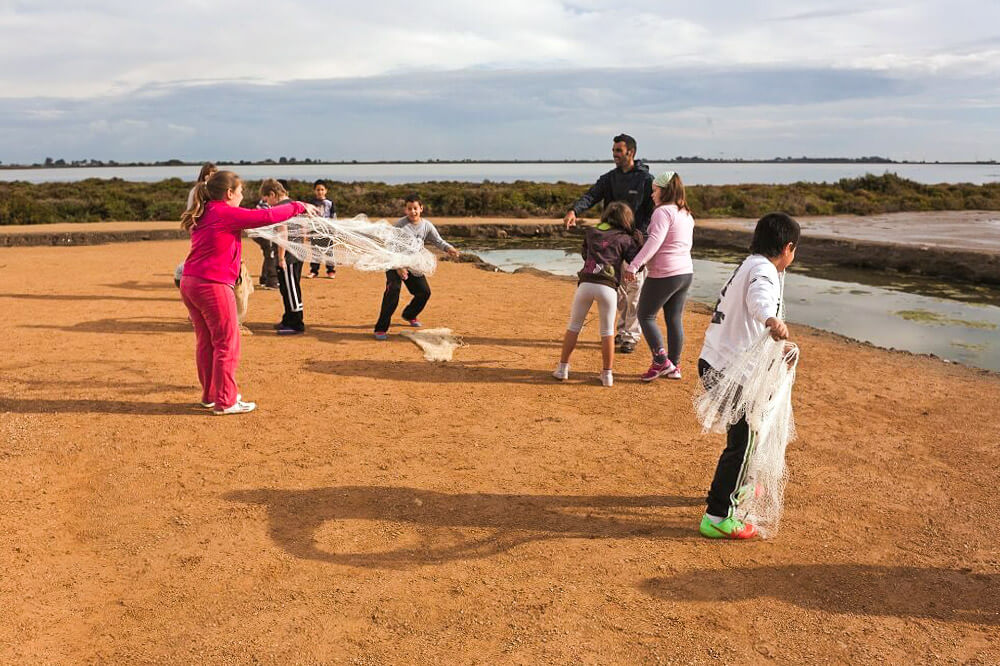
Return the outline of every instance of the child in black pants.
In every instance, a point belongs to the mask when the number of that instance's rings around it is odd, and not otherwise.
[[[304,317],[304,308],[301,289],[301,278],[303,262],[291,253],[286,252],[284,247],[277,245],[277,272],[278,284],[283,301],[284,311],[281,322],[275,326],[278,335],[295,335],[305,333]],[[289,201],[287,189],[275,179],[265,179],[260,186],[261,206],[272,207]],[[302,243],[309,240],[301,237],[301,232],[289,233],[289,241]],[[289,230],[285,225],[285,234]]]
[[[414,299],[403,309],[402,316],[412,327],[421,327],[418,317],[423,310],[431,295],[430,287],[425,276],[403,268],[386,271],[386,287],[383,296],[379,319],[375,326],[374,333],[376,340],[386,340],[392,316],[398,305],[401,286],[404,283]],[[405,229],[421,241],[432,244],[454,257],[459,256],[459,251],[441,238],[433,224],[428,220],[422,218],[423,207],[418,195],[412,194],[405,199],[405,216],[399,219],[393,226]]]
[[[781,273],[793,262],[800,237],[800,227],[796,221],[784,213],[771,213],[758,220],[751,245],[751,253],[733,273],[721,291],[706,333],[698,364],[699,377],[709,390],[721,373],[767,329],[775,340],[788,339],[788,329],[782,318],[782,286]],[[706,511],[699,527],[700,534],[709,538],[748,539],[757,535],[756,526],[737,517],[737,509],[747,493],[755,492],[755,483],[747,475],[756,435],[744,417],[728,427],[726,446],[718,460],[708,495]]]

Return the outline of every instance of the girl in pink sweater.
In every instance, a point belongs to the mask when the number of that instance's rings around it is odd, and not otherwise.
[[[687,294],[693,278],[693,264],[691,255],[694,221],[685,200],[684,186],[678,174],[668,170],[653,180],[652,197],[656,208],[652,215],[645,244],[626,270],[624,277],[626,281],[633,280],[636,272],[645,264],[649,271],[640,295],[637,311],[638,320],[653,356],[651,367],[640,377],[643,381],[650,381],[664,375],[671,379],[681,379],[681,372],[679,366],[684,337],[682,315]],[[661,309],[664,314],[667,331],[667,349],[663,345],[663,339],[656,321],[657,314]]]
[[[215,415],[248,413],[256,408],[255,403],[242,401],[236,387],[235,374],[240,354],[240,340],[234,286],[239,275],[243,230],[278,223],[305,212],[315,213],[315,209],[300,202],[292,202],[264,210],[250,210],[238,207],[244,197],[241,179],[232,171],[219,171],[195,187],[192,203],[181,217],[181,227],[191,232],[191,250],[185,262],[180,285],[181,295],[195,328],[197,369],[202,391],[201,406],[212,410]]]

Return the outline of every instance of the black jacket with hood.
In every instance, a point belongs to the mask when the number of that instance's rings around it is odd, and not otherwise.
[[[617,167],[602,175],[588,191],[574,203],[572,210],[578,216],[599,202],[606,206],[611,202],[620,201],[628,205],[634,213],[636,229],[646,234],[654,207],[651,196],[653,177],[650,173],[648,165],[637,159],[632,169],[626,173]]]

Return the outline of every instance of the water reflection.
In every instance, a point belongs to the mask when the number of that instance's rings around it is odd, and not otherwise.
[[[883,347],[934,355],[973,366],[1000,371],[1000,307],[986,303],[973,303],[907,292],[881,285],[821,278],[806,274],[797,266],[793,266],[786,281],[786,297],[787,317],[790,322],[801,323]],[[578,252],[561,249],[516,248],[472,250],[486,261],[506,271],[528,266],[560,275],[574,275],[580,268],[582,261]],[[692,300],[710,304],[715,302],[719,289],[734,268],[738,259],[727,261],[695,258],[695,276],[691,290]],[[997,302],[996,292],[990,292],[988,300]],[[865,273],[857,270],[856,275],[862,277]]]

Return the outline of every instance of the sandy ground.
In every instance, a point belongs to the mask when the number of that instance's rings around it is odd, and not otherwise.
[[[532,664],[539,663],[1000,663],[1000,554],[996,538],[1000,383],[997,376],[902,353],[882,351],[792,326],[804,352],[795,397],[800,438],[789,450],[791,475],[783,530],[771,541],[717,543],[700,538],[695,530],[721,437],[700,435],[692,415],[693,365],[708,318],[689,310],[683,381],[641,384],[646,354],[618,357],[616,387],[599,386],[595,322],[588,323],[569,383],[550,380],[574,285],[561,280],[483,272],[465,264],[442,264],[424,323],[454,328],[467,342],[451,363],[432,365],[402,336],[377,344],[369,335],[380,297],[381,276],[341,269],[338,279],[304,281],[308,335],[279,339],[270,331],[281,310],[277,291],[254,293],[239,377],[243,394],[261,405],[251,416],[215,418],[198,411],[192,336],[170,275],[187,244],[174,242],[0,250],[0,334],[12,345],[0,363],[0,663]]]

